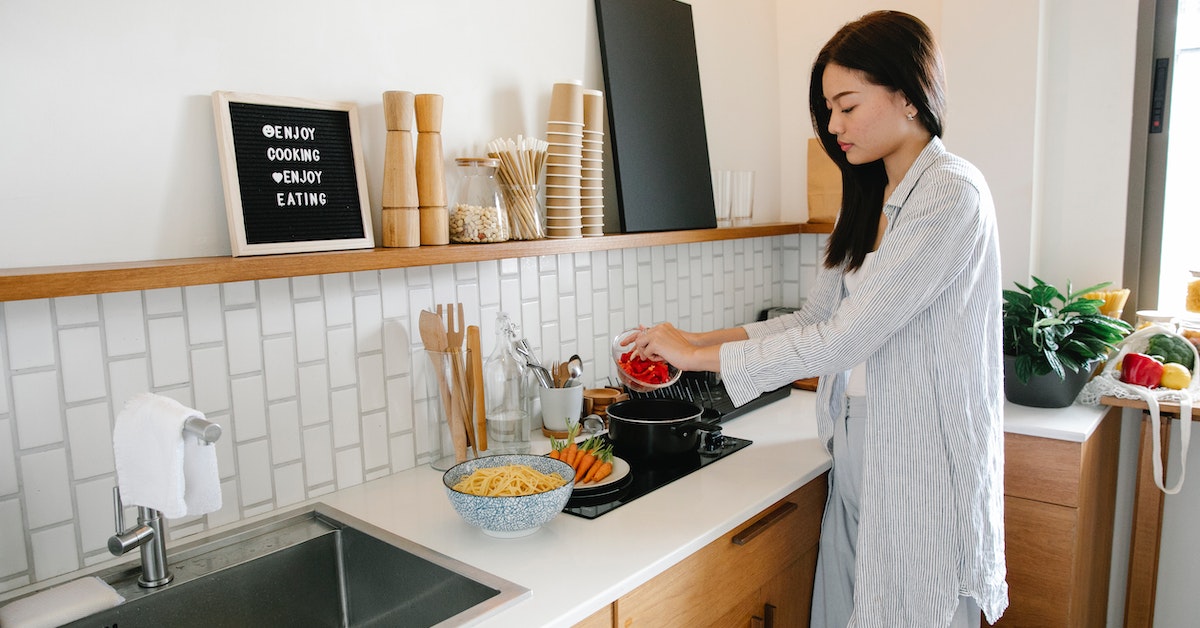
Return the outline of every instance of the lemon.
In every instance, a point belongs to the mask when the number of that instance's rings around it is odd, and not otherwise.
[[[1160,381],[1160,387],[1179,390],[1187,388],[1190,384],[1191,380],[1191,373],[1186,367],[1178,363],[1166,363]]]

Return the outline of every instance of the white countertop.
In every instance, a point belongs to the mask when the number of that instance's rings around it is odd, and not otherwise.
[[[496,539],[465,523],[450,506],[441,483],[441,473],[424,466],[324,496],[319,501],[439,552],[530,589],[532,596],[478,624],[490,627],[572,626],[645,582],[828,470],[831,459],[817,441],[813,411],[815,394],[794,390],[790,397],[722,424],[724,434],[754,441],[751,446],[592,520],[563,513],[531,535],[516,539]],[[567,555],[585,560],[588,568],[565,568]],[[548,443],[535,443],[535,452],[548,451]]]
[[[1106,406],[1090,406],[1076,403],[1064,408],[1036,408],[1014,404],[1006,401],[1004,422],[1006,433],[1019,434],[1081,443],[1089,438],[1110,408]]]
[[[530,536],[517,539],[495,539],[466,524],[450,507],[440,480],[441,473],[424,466],[324,496],[320,501],[421,544],[530,589],[533,596],[484,620],[480,625],[491,627],[571,626],[647,581],[828,470],[830,459],[818,442],[814,417],[815,393],[794,390],[788,398],[722,424],[725,434],[754,441],[749,447],[591,521],[564,513]],[[1040,409],[1006,404],[1006,432],[1081,442],[1090,436],[1106,409],[1077,405],[1063,409]],[[585,557],[588,569],[564,568],[563,556]],[[548,451],[548,443],[535,443],[535,452]]]

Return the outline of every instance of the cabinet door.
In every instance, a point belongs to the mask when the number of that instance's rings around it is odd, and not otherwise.
[[[582,621],[574,625],[574,628],[613,628],[613,608],[611,604],[606,606]]]
[[[812,582],[820,523],[827,491],[827,477],[822,475],[742,525],[620,599],[616,604],[617,626],[624,628],[672,626],[750,626],[751,616],[762,615],[767,598],[775,600],[776,625],[798,625],[782,623],[781,618],[806,617],[811,604]]]
[[[1017,627],[1070,626],[1069,615],[1073,585],[1073,540],[1076,536],[1076,510],[1072,508],[1009,496],[1005,498],[1006,551],[1010,604],[996,626]]]

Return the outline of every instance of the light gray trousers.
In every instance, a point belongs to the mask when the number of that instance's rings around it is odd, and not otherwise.
[[[847,410],[834,424],[832,467],[829,483],[829,493],[822,523],[811,618],[811,628],[844,628],[848,625],[853,609],[855,555],[858,530],[863,442],[863,424],[866,413],[865,398],[854,397],[848,399]],[[978,628],[980,624],[980,609],[972,597],[960,597],[959,605],[948,628]]]

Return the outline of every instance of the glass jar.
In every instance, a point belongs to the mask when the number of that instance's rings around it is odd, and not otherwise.
[[[1195,313],[1200,313],[1200,271],[1193,270],[1188,281],[1185,304],[1185,308],[1188,312]]]
[[[509,225],[504,199],[496,179],[496,171],[499,164],[498,159],[466,157],[456,159],[460,175],[457,191],[449,213],[449,240],[456,243],[486,243],[503,242],[509,239]]]
[[[513,342],[517,336],[516,328],[506,313],[500,312],[497,316],[496,345],[491,355],[484,364],[484,391],[488,447],[489,454],[525,454],[531,451],[530,433],[531,423],[524,397],[524,374],[513,347]]]

